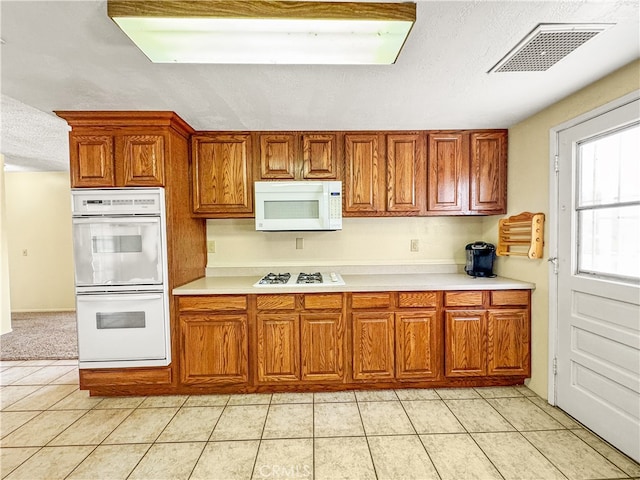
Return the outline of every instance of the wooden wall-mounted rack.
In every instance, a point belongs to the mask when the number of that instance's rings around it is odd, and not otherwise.
[[[544,213],[537,213],[524,212],[520,214],[503,219],[499,221],[499,234],[498,245],[496,253],[500,256],[526,256],[533,259],[538,259],[542,258],[544,241]]]

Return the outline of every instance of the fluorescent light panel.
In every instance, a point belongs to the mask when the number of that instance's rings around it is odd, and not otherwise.
[[[387,64],[394,63],[415,20],[415,4],[336,3],[316,2],[236,2],[205,1],[167,2],[171,8],[161,11],[164,2],[157,2],[147,11],[143,8],[151,2],[112,1],[108,5],[110,16],[152,62],[159,63],[283,64]]]

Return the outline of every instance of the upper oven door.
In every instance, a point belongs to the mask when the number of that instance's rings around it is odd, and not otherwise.
[[[76,287],[100,287],[141,285],[163,285],[164,263],[161,222],[160,217],[83,217],[73,218],[74,254]]]

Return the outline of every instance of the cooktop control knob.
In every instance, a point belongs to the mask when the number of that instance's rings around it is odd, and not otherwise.
[[[333,282],[337,282],[338,280],[338,278],[335,272],[331,272],[330,275],[331,281]]]

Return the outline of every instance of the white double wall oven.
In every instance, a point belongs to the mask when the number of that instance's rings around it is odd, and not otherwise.
[[[168,295],[166,223],[164,192],[163,188],[72,189],[72,206],[79,358],[79,368],[110,368],[140,366],[165,366],[171,362]]]

